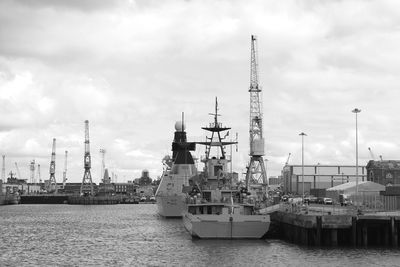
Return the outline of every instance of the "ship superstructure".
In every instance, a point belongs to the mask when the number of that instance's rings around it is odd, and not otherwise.
[[[238,143],[235,141],[224,141],[227,137],[231,128],[223,126],[218,120],[219,115],[218,112],[218,101],[216,97],[215,102],[215,113],[209,113],[214,117],[214,121],[210,123],[207,127],[202,127],[202,129],[211,133],[211,137],[206,137],[206,142],[197,142],[197,144],[204,145],[206,146],[205,151],[205,157],[201,159],[204,164],[204,170],[200,176],[201,180],[199,181],[201,190],[203,194],[203,197],[209,200],[219,198],[218,194],[228,195],[230,198],[232,187],[233,173],[229,172],[229,164],[232,159],[227,157],[225,149],[226,145],[233,145]],[[213,151],[215,154],[211,155]]]
[[[195,151],[195,142],[187,142],[187,138],[185,130],[185,126],[183,120],[175,124],[174,140],[172,144],[172,164],[164,161],[165,167],[159,186],[155,195],[159,214],[165,217],[181,217],[183,212],[186,208],[185,200],[186,196],[185,190],[188,189],[189,183],[189,179],[197,175],[197,170],[192,156],[190,151]]]

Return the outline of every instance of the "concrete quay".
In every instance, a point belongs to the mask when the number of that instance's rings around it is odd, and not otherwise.
[[[365,213],[361,215],[357,215],[353,210],[349,210],[349,214],[335,214],[324,209],[326,212],[306,211],[295,212],[285,209],[271,212],[271,229],[273,237],[278,237],[293,243],[309,246],[349,246],[366,247],[370,246],[387,247],[398,247],[399,243],[400,223],[400,211],[392,212],[383,212]]]
[[[38,195],[21,195],[20,198],[20,204],[63,204],[67,203],[68,199],[68,195],[64,195],[60,194],[59,195],[47,194],[42,194]]]

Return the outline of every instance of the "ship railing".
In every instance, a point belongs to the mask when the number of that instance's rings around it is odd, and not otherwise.
[[[300,202],[296,203],[281,202],[280,204],[279,210],[285,212],[298,214],[313,215],[356,215],[359,211],[356,207],[352,206],[343,207],[337,204],[329,205],[314,205],[304,204]]]
[[[228,197],[223,197],[219,199],[213,199],[201,197],[193,196],[187,196],[186,199],[186,203],[189,204],[211,203],[215,203],[238,204],[255,204],[255,202],[248,201],[244,201],[243,198],[233,197],[232,198],[232,199]]]

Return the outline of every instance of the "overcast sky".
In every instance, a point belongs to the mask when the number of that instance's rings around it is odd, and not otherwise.
[[[48,179],[52,137],[57,139],[56,180],[61,183],[65,150],[69,151],[68,172],[69,182],[81,182],[83,177],[84,121],[89,119],[93,182],[100,181],[100,148],[106,149],[106,166],[117,175],[120,182],[139,177],[143,169],[148,169],[153,179],[162,173],[161,158],[170,152],[175,123],[184,111],[189,140],[204,141],[203,127],[213,119],[207,114],[213,111],[215,98],[218,97],[222,122],[240,135],[238,151],[233,153],[233,169],[242,174],[249,159],[249,117],[250,35],[258,36],[260,82],[263,92],[264,130],[268,175],[279,175],[289,153],[291,164],[301,164],[301,132],[305,132],[305,164],[355,164],[355,115],[350,111],[356,107],[362,110],[358,117],[360,165],[370,160],[369,146],[377,158],[382,155],[384,159],[399,159],[400,113],[400,1],[390,1],[299,1],[214,1],[155,1],[11,0],[1,0],[0,5],[0,153],[6,155],[6,172],[15,171],[14,162],[18,163],[22,178],[29,178],[29,161],[34,159],[41,164],[42,179]],[[194,156],[200,157],[205,151],[199,146]]]

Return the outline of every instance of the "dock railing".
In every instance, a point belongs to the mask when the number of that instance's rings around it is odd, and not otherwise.
[[[351,201],[347,205],[343,205],[343,206],[339,203],[334,203],[333,205],[313,204],[304,204],[300,202],[281,202],[279,205],[279,210],[281,211],[293,213],[314,215],[318,214],[325,215],[357,215],[379,213],[391,212],[400,210],[400,196],[390,196],[372,195],[368,195],[364,194],[357,197],[355,196],[350,197]]]

